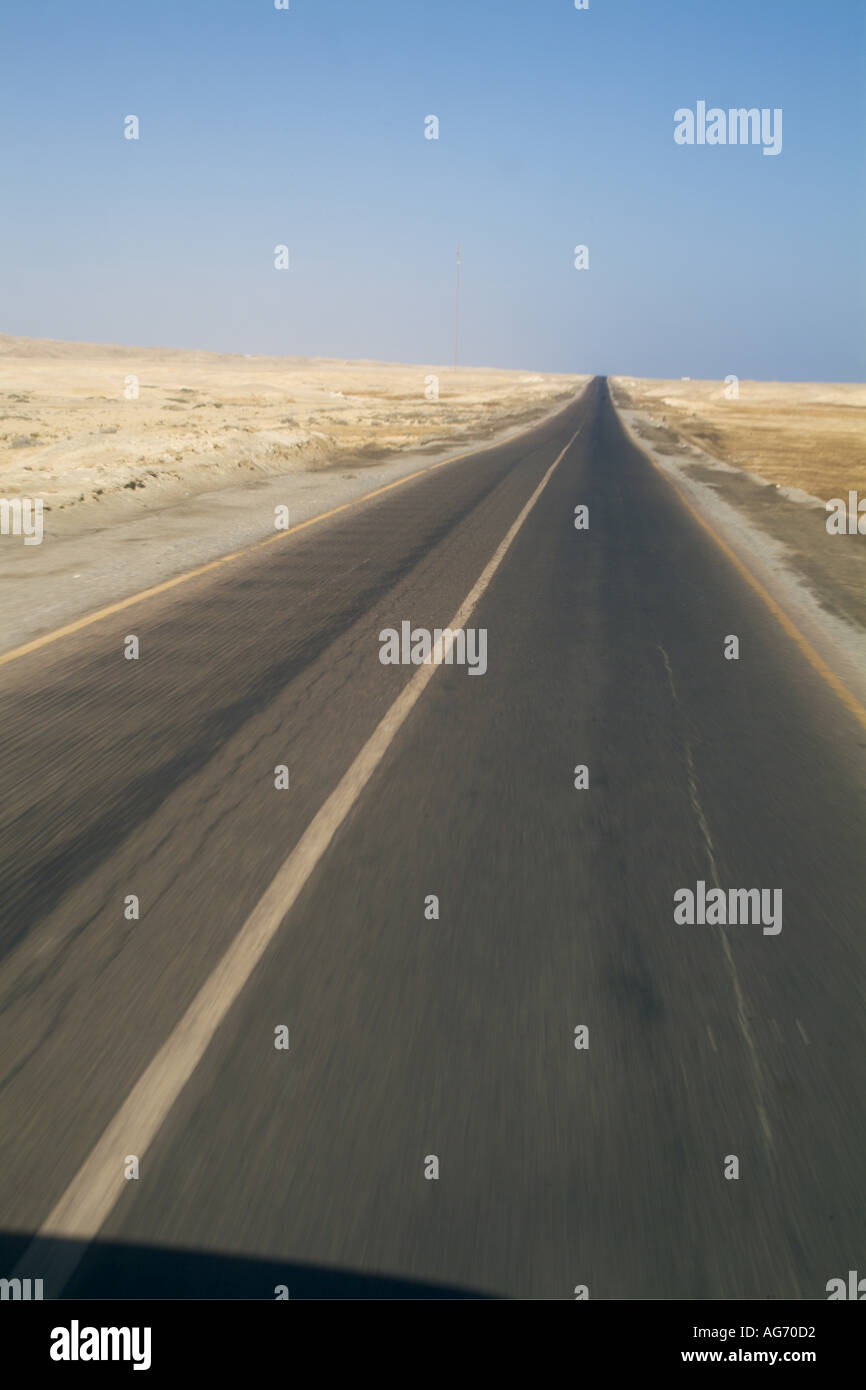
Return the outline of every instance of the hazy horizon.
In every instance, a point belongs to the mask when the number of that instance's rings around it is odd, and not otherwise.
[[[411,367],[439,366],[449,371],[453,369],[450,364],[433,360],[389,359],[364,357],[350,358],[340,355],[251,352],[212,349],[188,344],[99,342],[81,339],[38,338],[27,335],[8,334],[0,329],[0,338],[14,338],[35,343],[57,343],[65,346],[113,349],[130,352],[209,354],[222,357],[238,357],[252,360],[261,358],[294,360],[300,362],[334,362]],[[742,384],[750,381],[761,384],[794,384],[799,383],[815,385],[863,385],[859,379],[837,381],[829,378],[769,378],[754,377],[739,379]],[[493,363],[460,361],[458,371],[504,371],[534,373],[538,371],[532,364],[503,367]],[[572,374],[577,376],[606,376],[648,381],[656,380],[715,381],[716,377],[654,377],[622,372]],[[563,375],[559,373],[547,372],[543,375]]]
[[[3,330],[14,336],[240,354],[448,364],[453,355],[455,249],[462,244],[460,364],[510,369],[662,378],[855,381],[866,379],[863,219],[864,13],[853,0],[795,10],[781,0],[685,10],[671,1],[526,5],[517,0],[467,6],[446,0],[431,11],[386,0],[360,10],[348,0],[313,5],[295,0],[288,11],[221,0],[122,8],[101,0],[73,10],[50,1],[3,17],[2,175],[9,215],[0,237],[5,275]],[[684,147],[674,141],[676,111],[711,106],[780,111],[780,151],[772,158],[756,144]],[[290,269],[273,268],[278,245],[289,247]],[[573,267],[577,245],[589,247],[589,269]],[[139,139],[125,139],[126,117],[139,120]],[[438,139],[425,139],[425,121],[439,119]]]

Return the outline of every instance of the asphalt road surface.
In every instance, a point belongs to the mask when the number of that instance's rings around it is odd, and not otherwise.
[[[866,1028],[863,918],[864,730],[620,425],[602,378],[570,407],[532,432],[423,476],[10,663],[0,671],[2,846],[0,853],[0,1221],[4,1264],[49,1279],[45,1295],[248,1296],[438,1293],[572,1300],[581,1285],[592,1299],[826,1298],[826,1281],[862,1267],[866,1245]],[[382,628],[447,626],[497,554],[467,625],[487,630],[487,672],[380,663]],[[697,884],[783,890],[783,929],[675,923],[674,893]],[[258,924],[268,928],[257,953],[225,955]],[[308,831],[330,798],[337,811],[318,839]],[[378,728],[376,757],[345,779]],[[139,637],[140,659],[123,659],[124,638]],[[728,636],[739,636],[740,660],[724,659]],[[579,504],[589,506],[589,530],[573,525]],[[289,768],[288,790],[274,787],[276,766]],[[588,767],[589,787],[575,788],[575,766]],[[131,894],[141,901],[138,921],[124,915]]]

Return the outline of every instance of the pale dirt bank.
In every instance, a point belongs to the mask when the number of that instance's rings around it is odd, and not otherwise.
[[[142,500],[150,507],[234,484],[303,470],[364,469],[404,452],[465,445],[537,418],[572,396],[588,378],[513,371],[260,356],[255,357],[155,348],[131,348],[0,336],[0,496],[43,497],[45,512],[109,513],[112,518],[136,515]],[[429,399],[438,381],[439,400]]]
[[[724,381],[641,379],[619,377],[611,379],[623,400],[648,415],[662,428],[667,426],[684,441],[737,468],[750,471],[766,481],[802,491],[823,502],[853,489],[866,496],[866,384],[739,381],[737,399],[726,399]]]
[[[0,337],[0,498],[43,498],[43,543],[25,545],[20,534],[0,535],[0,653],[80,617],[274,534],[276,509],[288,508],[293,527],[438,462],[481,447],[520,431],[565,406],[591,378],[467,368],[458,371],[382,363],[230,356],[170,350],[109,347]],[[432,375],[439,378],[439,402],[424,397]],[[124,398],[129,376],[137,378],[138,399]]]
[[[611,390],[618,411],[635,438],[782,607],[843,682],[866,705],[866,535],[828,533],[826,502],[837,496],[847,501],[849,489],[866,497],[866,387],[846,384],[740,382],[740,400],[725,399],[723,382],[662,381],[611,378]]]

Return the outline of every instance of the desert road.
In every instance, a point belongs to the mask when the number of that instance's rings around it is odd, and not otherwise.
[[[525,434],[412,480],[0,666],[3,832],[0,853],[0,1273],[46,1278],[45,1296],[257,1297],[432,1296],[622,1299],[825,1299],[828,1280],[866,1269],[866,940],[863,932],[865,727],[622,427],[601,377],[560,414]],[[486,636],[486,670],[381,663],[381,630],[446,627],[462,610]],[[675,892],[698,888],[782,890],[779,928],[675,921]],[[139,659],[123,658],[127,636],[139,637]],[[588,507],[589,529],[575,528],[575,507]],[[724,657],[729,636],[739,637],[739,660]]]

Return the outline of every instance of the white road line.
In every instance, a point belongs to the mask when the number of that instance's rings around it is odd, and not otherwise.
[[[58,1297],[127,1185],[122,1171],[125,1155],[134,1154],[141,1160],[275,935],[438,667],[433,664],[419,666],[296,845],[171,1034],[154,1057],[19,1260],[13,1277],[41,1277],[49,1299]],[[549,467],[449,625],[452,630],[464,627],[553,473],[582,430],[581,425]],[[50,1243],[59,1237],[71,1242],[61,1247]]]

